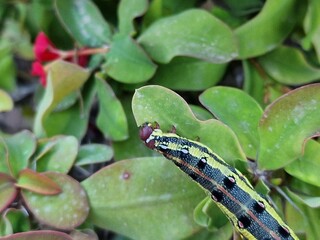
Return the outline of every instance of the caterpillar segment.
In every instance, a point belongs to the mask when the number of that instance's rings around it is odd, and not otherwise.
[[[158,124],[145,123],[140,128],[140,137],[146,146],[162,154],[188,175],[203,188],[209,192],[213,200],[232,223],[235,229],[245,238],[251,240],[299,240],[295,234],[284,222],[265,198],[256,192],[248,180],[236,169],[228,164],[208,147],[201,143],[181,137],[174,133],[166,133],[162,132]]]

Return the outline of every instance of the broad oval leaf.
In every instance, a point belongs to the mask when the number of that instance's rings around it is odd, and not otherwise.
[[[260,57],[259,62],[264,70],[274,79],[279,82],[284,84],[295,85],[299,85],[312,82],[320,78],[320,70],[310,65],[299,50],[291,47],[279,47],[273,51]]]
[[[13,101],[10,96],[11,95],[9,95],[4,91],[0,89],[0,112],[8,111],[12,110],[13,106]]]
[[[120,161],[102,169],[81,183],[87,193],[90,200],[91,208],[89,219],[96,225],[122,234],[134,239],[180,239],[189,235],[200,228],[193,220],[193,210],[198,203],[205,197],[205,193],[191,180],[170,162],[162,157],[154,158],[143,158]]]
[[[305,141],[309,138],[320,135],[320,120],[319,116],[320,108],[320,84],[312,84],[294,90],[281,97],[266,109],[260,123],[259,129],[260,139],[259,157],[258,162],[260,168],[265,169],[277,169],[286,165],[295,160],[302,155]]]
[[[87,197],[85,191],[77,181],[70,177],[64,174],[52,172],[42,173],[58,184],[62,191],[60,194],[47,196],[38,194],[25,190],[22,191],[22,196],[27,205],[30,210],[39,221],[51,226],[59,229],[70,230],[80,225],[86,219],[89,212],[89,207]]]
[[[101,46],[105,44],[110,43],[111,37],[111,30],[107,22],[104,20],[102,15],[99,10],[92,1],[86,0],[74,0],[62,1],[56,0],[55,2],[56,10],[61,21],[69,32],[73,38],[74,38],[83,45],[92,47],[97,46]]]
[[[15,183],[14,179],[10,176],[6,174],[2,173],[0,173],[0,212],[2,212],[7,206],[11,204],[14,200],[18,192],[14,184]]]
[[[222,77],[226,70],[227,64],[216,64],[197,59],[184,57],[175,57],[170,63],[166,64],[159,65],[158,69],[151,82],[156,84],[170,88],[170,89],[179,90],[195,91],[207,89],[209,87],[213,86],[220,81]]]
[[[296,13],[297,9],[299,9],[299,2],[296,0],[284,0],[280,1],[276,0],[267,0],[262,10],[258,15],[235,30],[235,34],[238,40],[239,52],[239,59],[245,59],[261,55],[277,47],[288,35],[292,30],[297,20]]]
[[[113,140],[118,141],[126,139],[128,136],[128,125],[126,116],[121,103],[114,93],[112,88],[108,85],[106,81],[102,79],[96,74],[96,83],[97,93],[99,101],[99,111],[97,119],[97,125],[106,138],[110,138]]]
[[[162,63],[167,63],[176,56],[188,56],[216,63],[226,63],[237,57],[237,50],[233,34],[230,28],[217,18],[204,10],[192,9],[173,16],[160,19],[153,24],[140,36],[138,40],[155,61]]]
[[[146,122],[158,122],[163,131],[169,131],[174,125],[178,135],[192,139],[200,138],[201,142],[209,147],[228,162],[232,162],[236,159],[240,159],[244,160],[245,156],[233,131],[224,124],[214,119],[203,121],[196,119],[187,103],[178,95],[172,91],[163,87],[151,85],[137,89],[133,97],[132,103],[133,113],[137,123],[139,126]]]
[[[9,173],[13,176],[17,177],[20,171],[28,166],[30,158],[35,151],[36,147],[36,141],[35,136],[30,132],[26,130],[3,138],[4,148],[3,150],[6,151],[5,155],[7,158],[5,162],[4,159],[1,159],[0,167],[0,171],[3,171]],[[3,165],[6,164],[6,166]]]
[[[53,195],[57,194],[61,192],[61,189],[58,184],[57,184],[49,178],[44,175],[40,173],[38,173],[30,169],[24,169],[19,173],[19,177],[17,182],[15,185],[20,188],[24,189],[37,193],[45,195]]]
[[[43,139],[39,140],[38,149],[35,158],[36,162],[36,166],[37,172],[53,171],[57,172],[66,173],[71,169],[76,158],[78,151],[78,145],[79,145],[78,141],[75,137],[71,136],[58,136],[48,139]]]
[[[227,87],[213,87],[201,94],[199,98],[201,103],[220,120],[231,128],[236,134],[246,154],[249,158],[255,159],[256,157],[259,141],[258,127],[259,121],[262,115],[262,110],[258,103],[251,97],[239,89]]]
[[[79,150],[75,164],[75,165],[80,166],[97,163],[104,162],[111,160],[113,156],[113,149],[109,146],[101,144],[85,144],[87,145],[82,145],[79,149]]]
[[[128,0],[121,0],[118,7],[119,29],[120,34],[127,35],[132,35],[136,32],[135,31],[133,23],[134,18],[141,16],[147,9],[148,5],[148,1],[146,0],[134,0],[136,1]]]
[[[88,78],[89,76],[89,71],[86,70],[77,65],[63,61],[58,60],[51,63],[48,76],[48,83],[44,95],[39,104],[37,112],[34,123],[34,131],[37,136],[44,136],[47,134],[46,125],[46,120],[50,114],[61,101],[67,96],[75,91],[79,90]]]
[[[62,232],[50,230],[38,230],[36,231],[22,232],[9,235],[1,238],[3,240],[48,240],[48,239],[53,240],[73,240],[73,238],[67,234]]]
[[[285,171],[289,173],[291,175],[301,180],[310,184],[320,187],[320,177],[319,173],[320,165],[320,143],[311,140],[306,143],[306,144],[303,155],[297,160],[293,162],[285,167]]]
[[[150,59],[144,51],[131,37],[124,35],[118,35],[114,36],[114,37],[110,47],[110,51],[106,55],[106,63],[102,67],[105,72],[111,77],[116,80],[120,82],[127,83],[139,83],[144,82],[150,79],[153,75],[156,69],[156,66]]]

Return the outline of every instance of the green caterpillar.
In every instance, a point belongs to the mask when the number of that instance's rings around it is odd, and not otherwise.
[[[181,170],[187,174],[202,187],[209,191],[213,200],[225,214],[240,234],[247,239],[252,240],[256,239],[261,240],[287,240],[298,239],[294,232],[286,225],[266,199],[257,193],[247,179],[239,171],[228,164],[221,158],[205,145],[179,136],[174,133],[163,133],[157,124],[153,125],[149,123],[145,123],[140,128],[140,137],[144,142],[146,146],[156,151],[161,153],[167,158],[173,161]]]

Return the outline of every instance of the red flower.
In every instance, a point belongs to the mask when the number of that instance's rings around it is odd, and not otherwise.
[[[32,70],[31,74],[35,76],[40,76],[40,82],[45,88],[46,84],[46,72],[43,65],[44,62],[52,61],[58,59],[63,59],[70,62],[74,62],[83,67],[87,66],[88,58],[87,53],[84,53],[86,49],[73,50],[69,51],[65,51],[57,49],[47,36],[42,32],[40,32],[35,39],[34,48],[33,48],[36,60],[32,65]],[[83,55],[80,54],[83,50]]]
[[[34,49],[33,49],[35,54],[36,60],[41,61],[39,62],[51,61],[56,59],[60,57],[59,52],[59,51],[53,44],[45,34],[46,33],[40,32],[36,38],[35,40]]]
[[[38,61],[36,61],[32,63],[32,70],[31,74],[35,76],[39,76],[40,78],[40,82],[45,88],[46,84],[46,72],[45,72],[43,67],[41,63]]]

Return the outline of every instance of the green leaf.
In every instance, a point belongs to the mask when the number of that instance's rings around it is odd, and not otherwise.
[[[1,157],[0,166],[0,172],[10,173],[12,176],[17,177],[20,171],[28,166],[30,158],[34,152],[36,148],[36,140],[34,136],[31,132],[25,130],[19,133],[9,136],[3,138],[3,143],[2,148],[0,152],[5,154],[1,156],[5,156],[7,157],[5,161]]]
[[[139,126],[146,122],[158,122],[163,131],[169,131],[173,125],[176,129],[178,135],[191,139],[195,139],[200,138],[201,143],[205,144],[228,162],[232,162],[236,159],[245,159],[245,156],[234,133],[224,124],[219,121],[213,119],[206,121],[201,121],[196,119],[190,108],[184,100],[180,96],[168,89],[158,86],[147,86],[136,90],[132,101],[132,105],[134,116],[138,125]]]
[[[112,159],[113,155],[113,149],[109,146],[101,144],[85,144],[87,145],[82,145],[79,150],[77,158],[75,164],[77,166],[81,166],[91,164],[99,163],[109,161]]]
[[[39,104],[37,112],[35,119],[34,127],[34,131],[37,136],[42,137],[46,135],[48,130],[46,127],[46,122],[50,114],[61,101],[70,94],[80,89],[80,88],[89,77],[89,72],[82,68],[77,65],[70,63],[62,61],[56,61],[51,63],[48,76],[48,82],[45,91],[44,95]]]
[[[92,1],[86,0],[74,0],[62,1],[56,0],[55,2],[56,10],[61,21],[69,32],[73,38],[74,38],[80,43],[85,46],[95,47],[96,46],[101,46],[105,44],[110,43],[111,39],[111,30],[108,24],[104,19],[100,11]]]
[[[311,140],[306,143],[306,144],[303,155],[297,160],[293,162],[285,167],[285,171],[289,173],[291,175],[301,180],[314,185],[320,187],[320,178],[319,174],[320,164],[320,143]]]
[[[110,51],[106,55],[107,61],[102,67],[105,72],[111,77],[116,80],[120,82],[127,83],[139,83],[144,82],[148,80],[152,77],[156,70],[156,66],[150,59],[143,50],[131,37],[119,34],[114,37],[110,47]]]
[[[41,139],[39,142],[37,152],[35,158],[36,162],[35,164],[38,172],[53,171],[57,172],[66,173],[71,169],[76,158],[78,151],[78,141],[75,137],[71,136],[58,136],[48,139]]]
[[[95,99],[96,90],[93,79],[90,78],[83,86],[81,94],[82,98],[75,104],[69,108],[62,111],[54,111],[50,113],[49,117],[46,118],[45,125],[47,136],[55,136],[59,134],[72,135],[81,140],[86,133],[92,104]],[[65,97],[68,98],[69,95]]]
[[[6,174],[2,173],[0,173],[0,212],[1,212],[8,207],[7,206],[11,204],[14,200],[16,197],[18,192],[14,184],[15,183],[14,179],[10,176]],[[1,232],[0,235],[1,237]]]
[[[141,16],[147,9],[148,5],[148,1],[144,0],[134,0],[136,1],[128,0],[121,0],[118,9],[119,26],[119,30],[120,34],[127,35],[133,35],[135,32],[133,21],[135,18]]]
[[[266,109],[260,123],[259,129],[260,139],[259,157],[258,162],[260,168],[265,169],[278,169],[292,162],[302,155],[305,141],[311,137],[319,135],[320,131],[320,120],[319,116],[320,108],[320,84],[312,84],[296,89],[281,97]]]
[[[30,169],[25,169],[20,172],[18,180],[16,184],[15,185],[20,188],[24,189],[37,193],[45,195],[53,195],[57,194],[61,192],[61,188],[53,181],[49,178],[42,174],[36,172]]]
[[[262,110],[258,103],[251,97],[239,89],[227,87],[215,87],[208,89],[203,93],[199,97],[201,103],[221,121],[230,127],[236,134],[247,157],[254,159],[256,158],[257,151],[259,143],[258,127],[259,121],[262,115]]]
[[[9,111],[13,109],[13,101],[10,96],[11,95],[9,95],[4,91],[0,89],[0,112],[7,111]]]
[[[61,194],[48,196],[38,194],[25,190],[22,191],[22,196],[28,208],[39,221],[49,226],[65,230],[70,230],[78,226],[86,219],[89,212],[89,206],[85,191],[77,181],[70,177],[64,174],[52,172],[45,172],[44,175],[59,185],[62,190]]]
[[[91,205],[91,209],[89,219],[96,225],[130,237],[134,239],[180,239],[189,235],[200,228],[193,220],[192,212],[197,203],[205,197],[205,193],[191,180],[176,167],[172,163],[162,158],[143,158],[120,161],[100,170],[84,181],[83,180],[82,185],[87,192]]]
[[[282,46],[277,48],[273,51],[260,57],[258,60],[262,67],[272,78],[281,83],[289,85],[299,85],[309,83],[316,80],[320,78],[320,69],[315,68],[308,63],[304,57],[301,51],[295,48]]]
[[[12,232],[26,232],[30,230],[31,228],[30,220],[29,215],[25,210],[26,209],[21,209],[9,208],[11,209],[7,209],[3,215],[3,216],[9,220],[12,226]]]
[[[2,88],[8,91],[10,91],[14,90],[16,83],[15,84],[16,76],[16,69],[15,67],[13,58],[12,53],[1,54],[1,48],[0,50],[0,73],[1,79],[0,84],[0,88]]]
[[[247,22],[235,30],[235,33],[238,40],[239,52],[239,58],[242,59],[250,58],[261,55],[277,47],[288,35],[292,30],[296,23],[297,19],[297,10],[299,6],[297,0],[284,0],[280,1],[276,0],[268,0],[265,4],[261,12],[251,20]]]
[[[51,240],[72,240],[74,239],[67,234],[59,231],[47,230],[38,230],[36,231],[32,231],[12,234],[8,236],[2,238],[2,240],[46,240],[50,239]]]
[[[192,9],[173,16],[160,19],[153,24],[139,37],[139,41],[150,55],[155,60],[161,63],[168,63],[176,56],[190,56],[196,58],[201,59],[215,63],[226,63],[237,57],[237,49],[232,31],[221,21],[206,11],[197,9]]]
[[[102,131],[106,138],[110,138],[113,140],[117,141],[126,139],[128,136],[128,126],[126,116],[120,101],[116,97],[112,89],[107,83],[107,82],[102,79],[96,74],[96,83],[99,102],[99,113],[97,119],[97,124],[98,128]]]
[[[160,65],[155,75],[152,80],[152,84],[153,83],[167,87],[171,89],[180,90],[185,90],[194,91],[203,90],[215,85],[216,83],[220,81],[222,77],[226,70],[227,64],[215,64],[197,59],[190,58],[184,57],[176,57],[169,63]]]
[[[308,3],[308,7],[303,24],[304,32],[305,30],[306,35],[302,42],[303,47],[308,50],[311,48],[311,44],[312,44],[317,54],[318,60],[319,62],[320,60],[320,27],[319,29],[320,23],[320,16],[318,13],[318,9],[320,9],[320,1],[316,0],[310,0]]]

